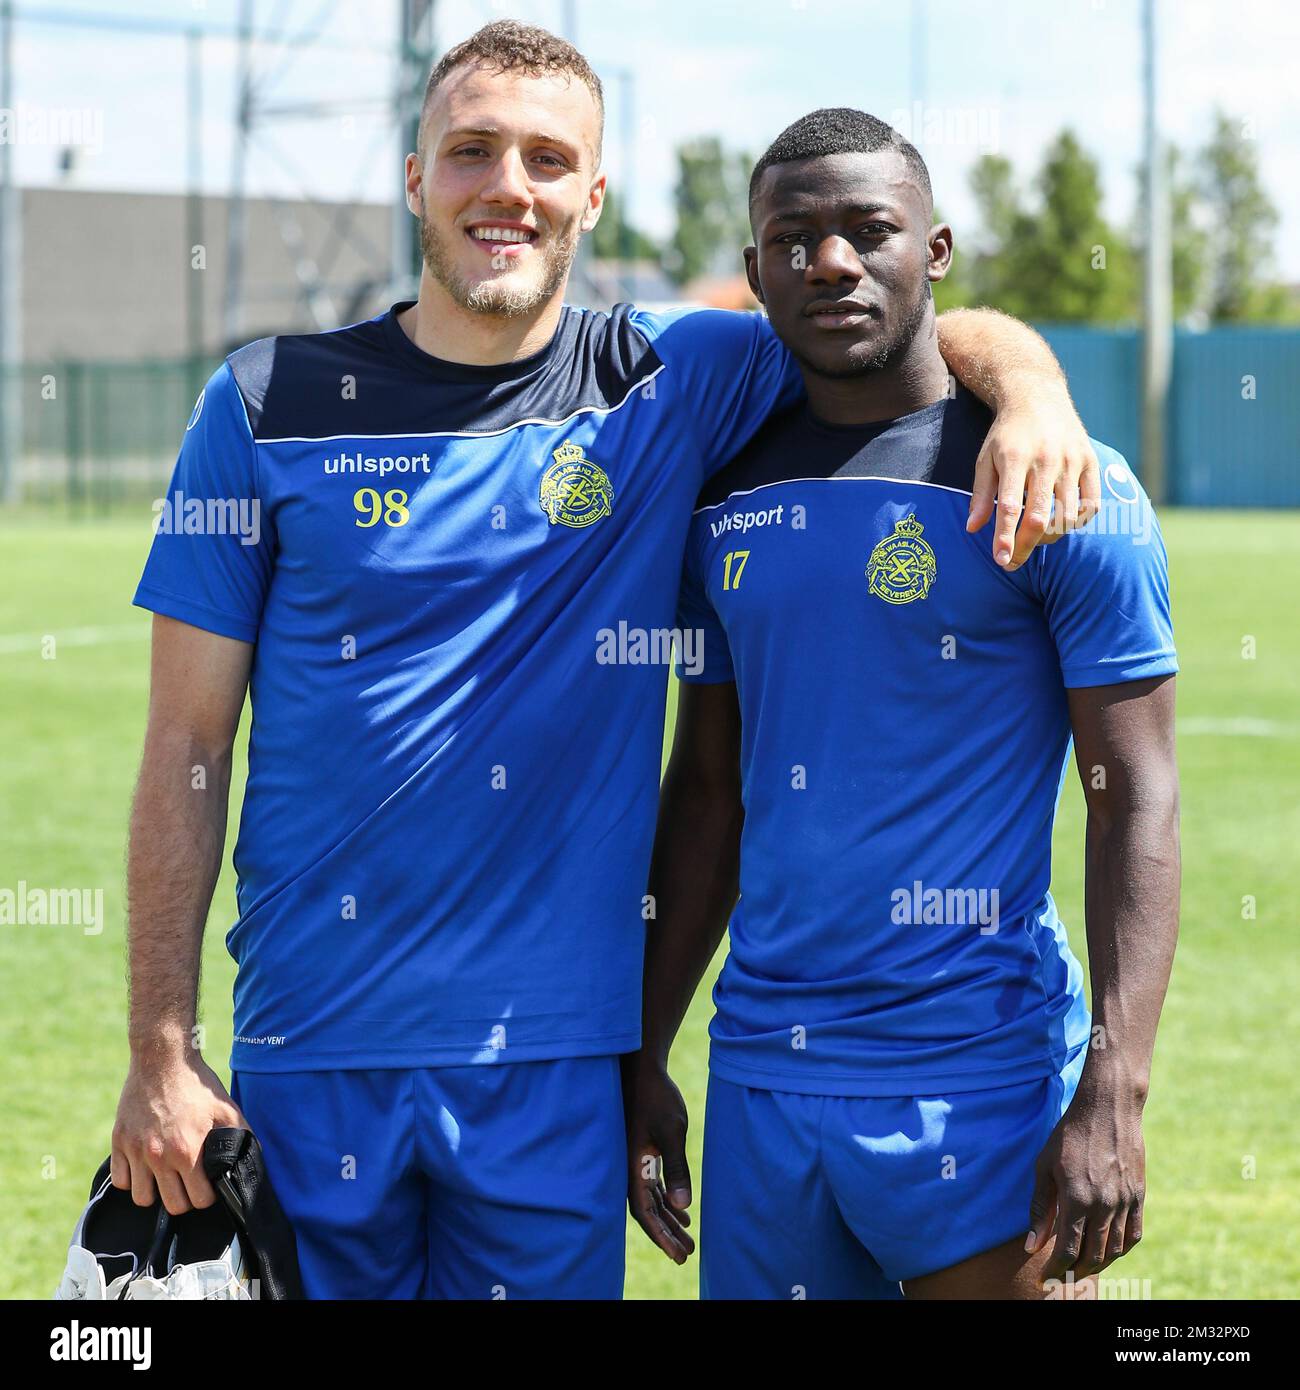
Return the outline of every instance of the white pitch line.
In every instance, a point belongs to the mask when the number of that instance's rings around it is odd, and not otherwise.
[[[151,632],[150,623],[138,623],[56,629],[44,633],[0,635],[0,655],[40,654],[43,643],[50,637],[55,638],[56,646],[82,647],[116,642],[148,639]]]
[[[1176,731],[1180,734],[1194,736],[1213,736],[1279,738],[1295,738],[1300,732],[1300,726],[1269,720],[1246,717],[1218,718],[1214,717],[1177,718]]]

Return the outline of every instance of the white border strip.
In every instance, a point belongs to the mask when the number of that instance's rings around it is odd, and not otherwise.
[[[795,483],[830,482],[878,482],[935,488],[965,496],[973,496],[973,492],[924,481],[875,475],[861,476],[839,476],[781,479],[746,490],[733,492],[723,501],[698,508],[692,514],[696,515],[728,505],[733,498],[749,496],[767,488]]]
[[[38,654],[44,641],[49,637],[54,637],[57,646],[81,647],[117,642],[149,639],[152,627],[148,621],[127,624],[84,627],[55,627],[46,633],[18,634],[0,634],[0,656],[29,653]]]

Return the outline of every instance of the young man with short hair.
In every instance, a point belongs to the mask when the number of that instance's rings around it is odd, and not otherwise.
[[[647,940],[642,1053],[627,1064],[631,1208],[648,1235],[678,1262],[691,1253],[685,1107],[666,1070],[671,1043],[730,917],[730,950],[716,989],[704,1145],[701,1290],[720,1298],[893,1298],[1087,1296],[1091,1278],[1140,1239],[1144,1190],[1141,1115],[1177,931],[1179,864],[1173,646],[1164,549],[1147,498],[1120,456],[1098,444],[1108,491],[1099,518],[1008,573],[964,526],[990,415],[966,390],[953,391],[937,345],[931,289],[950,265],[952,231],[933,222],[929,176],[915,148],[864,112],[823,109],[783,131],[753,172],[748,279],[803,373],[808,399],[777,413],[700,493],[688,542],[678,625],[703,632],[703,661],[684,671],[673,756],[665,778],[649,888],[658,913]],[[1072,735],[1087,804],[1086,904],[1093,1014],[1050,893],[1052,822]]]

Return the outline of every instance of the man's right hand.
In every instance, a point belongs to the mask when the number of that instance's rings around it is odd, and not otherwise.
[[[135,1204],[149,1207],[159,1192],[166,1210],[175,1217],[193,1208],[208,1208],[216,1202],[215,1192],[202,1166],[203,1146],[209,1131],[216,1127],[249,1127],[215,1072],[204,1061],[195,1049],[159,1062],[142,1063],[133,1061],[121,1095],[112,1137],[111,1176],[114,1187],[130,1190]]]
[[[696,1247],[687,1229],[690,1223],[691,1183],[685,1148],[688,1120],[686,1107],[680,1092],[661,1064],[643,1057],[633,1057],[626,1072],[625,1103],[628,1136],[629,1204],[633,1217],[653,1242],[678,1264],[683,1264]]]

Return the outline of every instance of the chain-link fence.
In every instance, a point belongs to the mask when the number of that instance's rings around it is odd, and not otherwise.
[[[163,495],[194,400],[220,359],[199,359],[149,362],[96,362],[74,361],[19,366],[7,392],[0,388],[0,399],[15,403],[19,415],[13,435],[22,440],[10,496],[15,502],[94,514]]]

